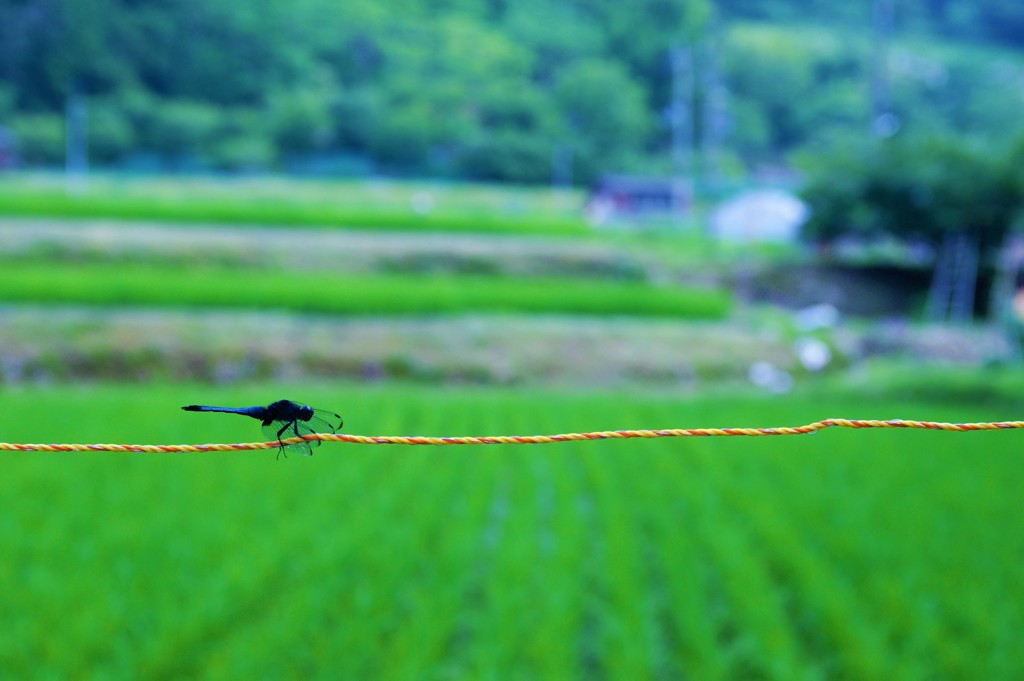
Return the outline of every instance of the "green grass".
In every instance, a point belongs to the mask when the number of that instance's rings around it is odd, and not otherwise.
[[[328,272],[303,272],[206,267],[190,269],[159,264],[141,265],[126,264],[5,262],[0,279],[0,301],[95,304],[102,305],[205,306],[282,309],[326,313],[379,315],[453,313],[471,311],[607,314],[696,318],[723,318],[731,306],[729,294],[721,290],[658,286],[643,283],[551,278],[522,279],[480,276],[347,275]]]
[[[313,227],[551,235],[584,235],[592,232],[579,211],[579,199],[567,193],[552,196],[536,190],[510,188],[501,190],[484,186],[452,186],[406,183],[320,182],[278,178],[259,179],[171,178],[121,178],[103,175],[91,179],[86,193],[68,194],[60,178],[52,176],[15,176],[0,182],[0,215],[13,217],[96,218],[163,221],[178,223],[273,225]],[[427,212],[416,212],[411,205],[418,200],[428,200],[431,207]]]
[[[276,461],[270,452],[188,455],[4,453],[0,486],[0,667],[13,678],[519,678],[1012,679],[1024,675],[1024,655],[1018,646],[1024,607],[1015,595],[1024,579],[1024,517],[1020,512],[1021,432],[827,431],[813,436],[600,442],[557,445],[429,448],[323,445],[314,457]],[[611,428],[796,425],[824,417],[992,420],[1020,418],[1017,402],[981,407],[827,395],[764,399],[724,396],[687,400],[657,395],[369,387],[348,384],[266,389],[183,386],[36,387],[0,392],[0,439],[7,441],[197,442],[250,440],[258,435],[258,424],[245,418],[180,412],[179,405],[203,401],[239,404],[290,396],[342,411],[351,433],[444,435],[559,432]]]

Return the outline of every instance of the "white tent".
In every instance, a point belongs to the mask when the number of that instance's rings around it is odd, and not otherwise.
[[[796,239],[800,226],[808,216],[808,207],[794,195],[786,191],[773,189],[747,191],[718,205],[712,212],[709,219],[711,233],[721,240],[751,242],[788,242]]]

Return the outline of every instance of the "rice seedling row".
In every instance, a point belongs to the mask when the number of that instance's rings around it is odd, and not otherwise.
[[[140,188],[135,191],[98,187],[84,195],[68,195],[60,185],[45,188],[9,181],[0,185],[0,216],[72,218],[96,218],[161,221],[182,224],[226,224],[319,227],[327,229],[357,228],[396,231],[434,231],[483,233],[553,235],[583,235],[590,232],[589,226],[577,210],[571,213],[536,210],[530,212],[502,210],[503,206],[490,207],[464,204],[457,199],[438,210],[413,209],[408,198],[404,203],[382,202],[365,193],[360,201],[338,200],[328,194],[312,198],[303,195],[301,183],[292,183],[297,192],[266,197],[255,185],[250,191],[216,192],[190,191],[184,184],[176,191],[166,194],[156,189]]]
[[[719,289],[652,285],[635,282],[592,281],[550,278],[533,279],[475,276],[348,275],[317,272],[265,271],[225,268],[202,268],[187,270],[175,267],[126,265],[114,267],[93,263],[63,264],[57,267],[36,263],[5,263],[0,281],[0,302],[76,303],[107,306],[211,307],[292,310],[319,313],[370,315],[396,315],[454,313],[477,311],[508,312],[606,314],[705,319],[723,319],[732,307],[729,294]]]
[[[831,432],[788,438],[610,441],[559,445],[422,448],[322,445],[313,457],[275,461],[273,452],[182,455],[5,453],[0,489],[0,581],[18,585],[0,600],[0,666],[20,678],[67,676],[236,678],[242,676],[552,678],[851,678],[894,677],[1011,678],[1024,672],[1017,641],[1024,608],[1011,596],[1024,576],[1019,557],[1024,529],[1015,481],[1024,473],[1016,433]],[[993,409],[822,397],[773,400],[726,396],[684,399],[651,395],[313,384],[279,393],[343,411],[350,433],[439,435],[529,433],[643,426],[784,425],[841,413],[983,420]],[[6,441],[235,441],[252,439],[254,424],[228,416],[203,418],[177,410],[202,392],[209,402],[261,402],[267,387],[154,386],[53,386],[5,390],[0,429]]]

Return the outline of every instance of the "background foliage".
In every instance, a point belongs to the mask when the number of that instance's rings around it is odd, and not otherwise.
[[[1019,145],[1005,145],[1001,148],[951,137],[898,135],[872,144],[844,148],[806,160],[809,180],[802,192],[813,211],[803,230],[808,237],[827,241],[842,236],[854,236],[868,239],[886,235],[937,245],[949,234],[972,234],[983,248],[999,247],[1018,214],[1024,195],[1021,171],[1024,149]]]
[[[374,2],[313,0],[235,2],[98,0],[87,5],[69,0],[0,0],[0,123],[16,132],[26,164],[57,164],[64,158],[63,116],[69,92],[87,98],[90,154],[95,162],[137,169],[286,169],[360,173],[368,170],[531,182],[550,180],[553,156],[571,154],[574,180],[584,182],[600,172],[655,168],[666,163],[670,137],[667,112],[671,103],[670,48],[695,46],[694,68],[710,80],[699,79],[691,101],[694,115],[709,100],[714,81],[726,84],[728,103],[717,124],[726,132],[727,158],[746,164],[778,162],[789,152],[838,137],[862,134],[866,125],[870,43],[870,3],[721,0],[644,0],[639,2],[523,0],[513,3],[490,0]],[[1000,0],[906,0],[898,2],[890,63],[894,111],[905,125],[962,132],[1017,129],[1024,61],[1011,50],[1024,40],[1024,11]],[[937,44],[935,35],[961,42]]]

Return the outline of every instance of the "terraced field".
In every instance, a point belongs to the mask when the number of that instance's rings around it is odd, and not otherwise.
[[[230,177],[139,177],[93,174],[81,193],[69,193],[62,174],[28,173],[0,177],[0,214],[7,216],[68,218],[149,219],[185,225],[190,223],[261,224],[334,228],[354,228],[409,231],[442,230],[452,232],[480,233],[585,235],[589,230],[579,211],[581,199],[577,192],[448,183],[312,180],[283,177],[234,178]]]
[[[1024,606],[1015,596],[1024,578],[1024,517],[1019,512],[1021,432],[962,434],[909,431],[827,431],[814,436],[597,442],[565,445],[421,448],[323,445],[314,457],[275,461],[271,453],[184,455],[3,453],[0,500],[0,669],[13,678],[227,678],[820,679],[1019,678],[1024,672],[1019,642]],[[795,425],[825,417],[984,420],[1020,418],[1011,402],[971,407],[822,395],[776,399],[726,396],[683,399],[657,394],[360,386],[349,384],[266,389],[193,385],[5,388],[0,415],[2,441],[250,441],[259,427],[245,418],[181,413],[179,405],[200,401],[242,404],[289,396],[342,411],[350,432],[366,434],[528,434],[616,428]]]
[[[671,316],[680,319],[717,319],[726,316],[732,301],[725,291],[688,287],[664,287],[632,282],[581,281],[562,277],[519,279],[474,276],[352,275],[313,272],[120,264],[96,264],[4,263],[0,287],[0,301],[84,304],[106,306],[133,305],[188,307],[233,307],[363,315],[424,314],[497,311],[506,312],[609,314],[647,316]]]

